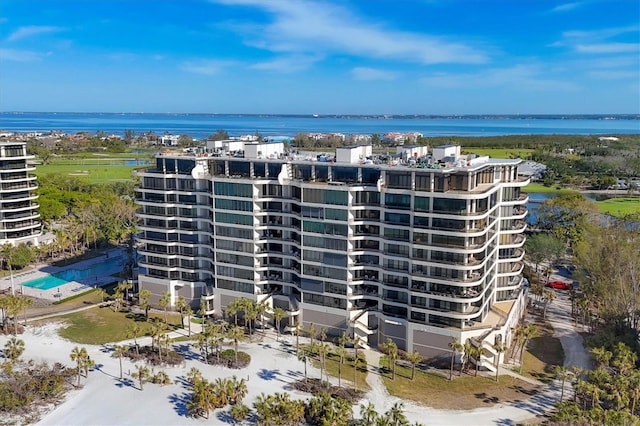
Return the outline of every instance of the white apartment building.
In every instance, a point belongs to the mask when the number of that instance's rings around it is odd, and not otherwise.
[[[392,165],[360,162],[361,147],[353,147],[355,153],[338,156],[350,161],[320,162],[292,157],[264,158],[215,157],[210,155],[189,156],[166,153],[157,156],[155,167],[139,173],[142,182],[136,195],[140,210],[140,288],[148,288],[156,297],[168,290],[174,302],[181,295],[198,307],[202,299],[208,313],[226,317],[225,309],[234,298],[245,297],[288,310],[288,325],[311,323],[333,335],[346,331],[373,348],[391,337],[403,351],[417,350],[427,357],[450,355],[448,345],[453,337],[464,343],[469,337],[489,350],[498,339],[508,344],[511,331],[520,317],[527,301],[521,279],[527,195],[520,191],[529,181],[518,176],[517,170],[520,160],[482,158],[432,166],[420,160]]]
[[[40,216],[38,210],[39,206],[36,201],[38,197],[34,192],[37,188],[36,176],[29,174],[35,170],[35,166],[28,165],[28,161],[36,157],[27,154],[25,142],[0,142],[0,245],[8,243],[15,245],[23,243],[37,245],[41,230]]]

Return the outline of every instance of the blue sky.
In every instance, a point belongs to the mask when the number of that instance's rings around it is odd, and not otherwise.
[[[640,3],[636,0],[579,0],[575,1],[519,0],[346,0],[340,1],[308,0],[3,0],[0,9],[0,111],[273,113],[332,114],[527,114],[640,113]]]

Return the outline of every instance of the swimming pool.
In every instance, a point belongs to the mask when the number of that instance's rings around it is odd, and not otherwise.
[[[112,275],[121,271],[123,258],[113,258],[105,263],[97,263],[85,269],[70,269],[24,282],[21,285],[42,290],[48,290],[62,285],[72,281],[76,281],[89,280],[93,278],[101,278],[105,276]]]

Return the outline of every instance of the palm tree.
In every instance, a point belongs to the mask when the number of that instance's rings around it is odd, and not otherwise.
[[[376,410],[374,405],[370,402],[365,406],[364,404],[360,404],[360,415],[362,419],[364,426],[375,426],[378,422],[379,415]]]
[[[354,382],[354,388],[357,389],[357,381],[358,359],[358,348],[362,341],[362,339],[358,336],[354,334],[353,342],[354,346],[354,379],[353,384]]]
[[[112,355],[113,357],[117,357],[119,359],[120,373],[120,379],[122,380],[123,376],[122,361],[122,357],[128,352],[128,348],[126,346],[122,345],[117,345],[114,347],[114,351]]]
[[[263,334],[265,333],[264,318],[264,316],[267,310],[267,306],[265,302],[261,302],[263,303],[257,303],[255,306],[255,312],[257,316],[260,320],[261,327]]]
[[[543,292],[543,318],[546,318],[546,313],[548,305],[552,302],[557,298],[557,293],[553,290],[545,289]]]
[[[341,387],[341,381],[342,367],[345,359],[347,355],[347,352],[344,346],[339,346],[336,350],[336,354],[337,354],[339,358],[338,373],[338,387]]]
[[[310,339],[310,345],[313,346],[315,336],[316,336],[317,331],[313,323],[310,323],[310,324],[307,330],[307,334],[309,335]]]
[[[303,362],[304,363],[304,367],[305,383],[307,382],[307,362],[310,350],[306,346],[302,346],[297,352],[297,358],[298,360]]]
[[[159,300],[159,306],[163,308],[164,312],[164,318],[165,324],[169,325],[168,324],[167,314],[167,310],[170,304],[171,300],[171,294],[168,292],[163,292]]]
[[[183,312],[187,320],[188,331],[188,335],[190,338],[191,334],[191,318],[193,314],[193,312],[192,308],[188,305],[187,305],[184,310],[184,312]]]
[[[137,338],[140,334],[142,330],[141,329],[140,325],[136,324],[138,323],[132,323],[127,329],[127,336],[128,338],[132,338],[134,339],[134,343],[136,350],[136,354],[139,355],[139,347],[137,343]]]
[[[145,311],[145,318],[148,322],[149,316],[149,310],[151,306],[149,302],[149,300],[152,294],[150,290],[144,288],[140,290],[138,295],[139,299],[139,307]]]
[[[557,378],[561,380],[561,393],[560,397],[559,402],[562,402],[563,400],[564,393],[565,383],[567,379],[571,378],[572,373],[571,372],[567,367],[563,366],[555,366],[554,371],[556,375]]]
[[[234,341],[235,358],[236,366],[238,363],[238,343],[244,339],[244,331],[242,327],[235,326],[230,328],[227,332],[227,338]]]
[[[25,344],[23,340],[17,339],[16,337],[12,337],[6,342],[4,352],[7,357],[13,362],[17,361],[25,350]]]
[[[133,287],[133,283],[125,280],[126,281],[122,281],[117,284],[116,289],[121,291],[124,295],[124,300],[128,300],[128,293]]]
[[[121,289],[116,288],[116,289],[113,296],[114,304],[114,312],[118,312],[120,311],[120,307],[124,299],[124,294]]]
[[[96,293],[99,298],[101,299],[101,303],[103,303],[105,302],[105,298],[109,295],[108,294],[102,287],[100,287],[96,289]]]
[[[414,350],[415,351],[406,355],[407,360],[411,363],[412,367],[412,373],[411,380],[413,381],[415,377],[415,373],[416,365],[420,363],[423,359],[423,356],[418,352]]]
[[[391,425],[395,426],[406,425],[409,423],[403,411],[404,409],[404,404],[401,402],[396,402],[389,411],[386,412],[385,415],[389,420]]]
[[[246,324],[247,322],[249,336],[253,335],[252,334],[252,325],[259,315],[257,305],[254,301],[249,300],[245,305],[244,314]]]
[[[451,354],[450,373],[449,380],[452,380],[453,369],[454,367],[455,355],[460,352],[464,349],[463,345],[459,342],[457,338],[453,337],[452,338],[448,345],[451,350]]]
[[[76,362],[77,366],[78,379],[77,388],[80,384],[81,373],[85,363],[85,361],[88,357],[88,354],[86,348],[80,348],[77,346],[70,352],[70,359],[75,362]]]
[[[325,372],[328,382],[328,374],[325,369],[326,365],[326,355],[330,352],[330,348],[328,344],[324,344],[319,342],[315,345],[316,347],[316,351],[320,359],[321,368],[320,375],[320,380],[322,384],[323,378],[323,372]]]
[[[522,374],[523,366],[524,354],[524,350],[528,341],[538,335],[538,331],[537,326],[533,324],[527,324],[523,331],[522,341],[520,355],[520,374]]]
[[[496,378],[496,382],[500,381],[499,380],[499,370],[500,360],[499,358],[501,353],[506,352],[507,348],[508,349],[506,345],[505,345],[500,342],[497,342],[492,346],[495,352],[495,358]]]
[[[144,382],[149,378],[150,372],[148,368],[146,366],[142,365],[136,365],[136,369],[137,371],[133,373],[133,377],[138,379],[140,384],[140,389],[142,392]]]
[[[286,315],[286,311],[280,307],[276,307],[273,311],[273,315],[275,322],[277,334],[277,340],[279,340],[280,330],[280,325],[281,321]]]
[[[192,367],[189,371],[186,376],[189,382],[194,386],[197,382],[202,380],[203,378],[201,371],[195,367]]]
[[[388,367],[392,373],[392,380],[395,380],[395,366],[398,356],[398,348],[395,342],[389,338],[387,338],[387,342],[383,343],[383,348],[387,354],[388,360]]]
[[[184,315],[186,308],[188,305],[185,298],[183,296],[179,296],[177,300],[176,301],[175,306],[178,311],[180,315],[180,323],[182,327],[184,324]]]
[[[237,326],[237,316],[238,312],[242,310],[241,306],[242,304],[242,300],[240,299],[234,299],[227,307],[226,311],[228,315],[233,315],[234,317],[234,325]]]

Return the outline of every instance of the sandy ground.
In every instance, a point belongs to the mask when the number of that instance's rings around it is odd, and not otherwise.
[[[119,360],[111,357],[112,345],[85,345],[97,368],[89,374],[88,379],[82,378],[82,388],[69,393],[65,401],[53,411],[41,418],[40,425],[157,425],[228,424],[224,412],[218,411],[207,419],[187,417],[186,405],[190,391],[185,382],[185,375],[192,366],[201,370],[205,378],[212,379],[236,375],[240,378],[249,378],[248,386],[249,392],[244,401],[249,407],[259,394],[288,391],[296,398],[305,399],[310,395],[288,390],[288,386],[291,382],[304,377],[304,364],[295,358],[295,337],[287,336],[276,342],[274,333],[270,330],[261,342],[241,343],[239,348],[252,356],[251,364],[247,369],[235,370],[204,364],[196,349],[186,343],[175,343],[174,347],[185,355],[186,361],[183,366],[164,369],[174,382],[164,387],[146,382],[143,392],[138,389],[139,384],[128,374],[135,371],[135,365],[124,358],[123,363],[124,379],[119,380]],[[557,399],[558,389],[556,385],[528,400],[498,405],[492,407],[466,411],[435,410],[405,401],[405,411],[410,421],[431,425],[454,425],[461,424],[486,425],[514,425],[520,421],[532,418],[547,411]],[[58,324],[49,324],[44,326],[29,326],[20,338],[25,341],[26,349],[23,359],[45,360],[51,362],[60,362],[71,367],[70,352],[77,344],[61,339],[57,333]],[[372,388],[365,398],[375,404],[379,412],[387,411],[399,399],[391,396],[387,393],[377,373],[377,353],[367,350],[370,371],[367,382]],[[318,377],[319,371],[308,365],[309,377]],[[0,336],[0,348],[4,345],[9,336]],[[355,406],[353,412],[357,415],[359,407]],[[149,343],[142,339],[137,339],[142,344]]]

